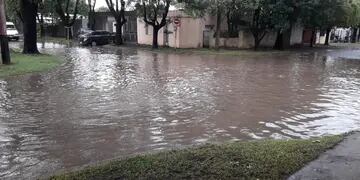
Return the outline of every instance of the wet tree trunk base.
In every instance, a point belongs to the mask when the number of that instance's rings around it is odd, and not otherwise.
[[[0,39],[1,53],[2,63],[7,65],[11,63],[10,57],[10,53],[9,49],[8,40],[7,36],[1,35],[0,34]]]
[[[153,39],[152,48],[154,49],[158,49],[159,45],[158,44],[158,33],[159,29],[154,27],[153,32]]]
[[[259,48],[260,44],[260,40],[257,40],[256,38],[254,46],[254,50],[257,51]]]
[[[330,34],[331,30],[329,27],[326,31],[326,35],[325,44],[323,45],[329,46],[330,44],[329,40],[330,42]]]
[[[316,38],[316,32],[314,29],[312,32],[310,43],[310,47],[314,47],[315,42]]]
[[[72,26],[65,26],[66,36],[66,40],[72,40],[73,38]]]
[[[123,41],[122,27],[121,22],[117,22],[116,29],[115,40],[115,44],[118,45],[123,45],[124,42]]]
[[[282,31],[284,32],[278,31],[277,36],[274,47],[273,48],[273,49],[278,50],[284,50],[290,47],[291,45],[291,29],[286,30],[288,31]]]
[[[279,31],[278,30],[277,36],[274,47],[272,48],[278,50],[282,50],[284,49],[283,38],[284,34]]]
[[[353,31],[351,37],[351,43],[356,43],[357,42],[357,38],[356,38],[358,34],[358,28],[353,28]]]
[[[217,8],[217,12],[216,14],[217,18],[216,23],[216,34],[215,45],[215,49],[218,50],[219,50],[220,46],[220,38],[221,28],[220,30],[221,22],[221,16],[222,16],[220,8]]]
[[[44,24],[40,24],[40,37],[43,38],[45,37],[45,29]]]

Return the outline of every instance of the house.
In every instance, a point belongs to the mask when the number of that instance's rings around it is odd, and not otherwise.
[[[56,37],[66,37],[66,28],[60,20],[57,20],[56,22],[49,24],[45,24],[45,33],[47,36]],[[74,38],[75,37],[77,36],[80,29],[85,28],[87,25],[88,20],[82,17],[84,16],[80,16],[80,18],[76,19],[72,27],[71,27],[73,34]]]
[[[352,34],[352,29],[350,28],[334,28],[331,33],[332,35],[331,41],[332,40],[334,42],[350,42],[350,37]]]
[[[115,19],[112,14],[111,12],[95,12],[95,14],[91,15],[89,15],[89,22],[94,22],[94,26],[95,30],[104,30],[115,33],[116,31],[116,26],[115,28],[116,23]],[[127,42],[137,42],[137,16],[135,11],[126,11],[125,14],[125,18],[127,19],[127,23],[123,26],[123,32],[124,40]]]
[[[215,47],[215,39],[216,17],[208,15],[200,18],[195,18],[188,15],[180,10],[169,11],[168,18],[168,23],[159,32],[158,41],[160,46],[166,46],[178,48],[190,48]],[[220,46],[228,48],[250,48],[254,46],[254,39],[248,27],[244,25],[237,27],[237,32],[230,37],[221,33]],[[152,27],[145,24],[142,18],[138,18],[137,21],[138,44],[151,45],[152,43]],[[303,27],[297,23],[292,29],[290,40],[290,45],[302,44]],[[275,44],[277,34],[275,32],[269,32],[264,38],[260,46],[271,47]],[[220,26],[221,32],[228,32],[228,25],[225,19]]]

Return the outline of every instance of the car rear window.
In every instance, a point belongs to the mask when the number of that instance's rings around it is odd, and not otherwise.
[[[108,35],[109,33],[110,32],[103,31],[99,31],[97,32],[93,32],[92,35]]]
[[[13,25],[6,25],[6,28],[9,29],[15,29],[15,26]]]

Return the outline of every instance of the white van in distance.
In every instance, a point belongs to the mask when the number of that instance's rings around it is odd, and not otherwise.
[[[18,41],[20,37],[19,33],[16,28],[14,24],[15,23],[10,22],[6,22],[6,25],[7,35],[9,39],[9,40],[13,40]]]

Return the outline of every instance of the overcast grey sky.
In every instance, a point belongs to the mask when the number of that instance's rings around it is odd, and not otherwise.
[[[107,7],[105,0],[97,0],[96,8],[102,7],[103,6]]]

